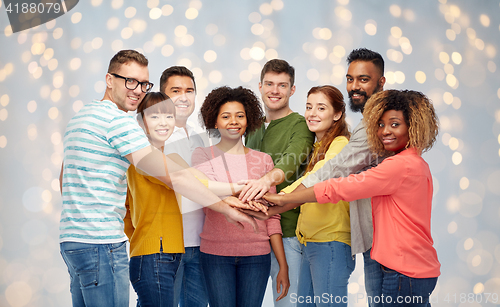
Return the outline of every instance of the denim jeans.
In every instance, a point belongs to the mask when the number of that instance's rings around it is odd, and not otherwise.
[[[210,307],[253,307],[262,305],[270,270],[270,254],[255,256],[219,256],[200,252],[200,262],[206,281]]]
[[[382,294],[382,289],[383,273],[380,264],[376,261],[372,259],[370,255],[371,251],[371,247],[369,250],[363,253],[364,263],[364,269],[365,287],[367,295],[367,301],[370,307],[383,307],[382,301],[378,298],[380,298]]]
[[[72,297],[72,302],[74,307],[96,306],[111,307],[120,307],[129,306],[129,285],[128,276],[129,270],[126,246],[126,241],[122,242],[109,244],[93,244],[73,242],[64,242],[60,243],[60,252],[68,268],[70,276],[70,289]]]
[[[174,281],[180,260],[180,254],[172,253],[155,253],[157,254],[144,255],[131,257],[130,262],[130,281],[138,297],[138,301],[137,306],[144,307],[173,307],[173,301]]]
[[[418,306],[430,306],[429,298],[437,283],[437,277],[433,278],[412,278],[393,270],[381,266],[383,273],[383,282],[382,289],[383,305],[388,307],[397,306],[417,307]]]
[[[348,281],[355,267],[355,261],[351,254],[351,247],[345,243],[334,241],[329,242],[308,242],[304,247],[304,254],[299,281],[297,306],[348,306]]]
[[[296,307],[296,302],[292,298],[291,294],[293,293],[296,295],[298,291],[299,275],[301,268],[303,253],[303,245],[299,243],[297,237],[286,237],[282,239],[283,241],[284,249],[289,271],[289,277],[290,285],[287,296],[276,302],[276,300],[280,294],[275,290],[277,289],[276,278],[279,271],[279,265],[273,251],[271,258],[271,268],[272,288],[275,307]]]
[[[189,307],[206,307],[208,304],[208,297],[206,287],[205,279],[200,266],[200,246],[196,247],[185,247],[185,253],[181,257],[181,261],[175,277],[174,294],[174,306]]]

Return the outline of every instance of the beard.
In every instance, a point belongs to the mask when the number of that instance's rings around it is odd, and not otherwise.
[[[349,101],[349,106],[352,112],[359,112],[363,113],[364,107],[367,101],[371,96],[371,94],[369,97],[366,92],[361,90],[353,90],[349,92],[348,91]],[[362,102],[358,103],[355,103],[352,98],[353,94],[357,94],[361,96],[362,96]],[[372,94],[372,95],[376,93],[380,91],[380,87],[378,85],[374,90]]]

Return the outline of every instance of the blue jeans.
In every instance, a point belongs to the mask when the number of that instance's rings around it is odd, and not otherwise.
[[[364,263],[364,269],[365,287],[367,294],[367,301],[370,307],[383,307],[382,301],[378,298],[380,298],[382,294],[382,289],[383,273],[380,264],[376,261],[372,259],[370,255],[371,249],[363,253]]]
[[[345,243],[334,241],[329,242],[308,242],[304,247],[304,255],[300,275],[298,290],[298,302],[297,306],[348,306],[348,281],[355,267],[355,261],[351,254],[351,247]]]
[[[429,298],[437,283],[437,277],[433,278],[412,278],[393,270],[381,266],[383,273],[382,297],[384,302],[383,306],[391,307],[394,306],[405,306],[412,307],[423,306],[430,306]]]
[[[96,306],[104,306],[123,307],[129,305],[129,285],[128,276],[129,270],[126,246],[126,241],[122,242],[110,244],[93,244],[73,242],[64,242],[60,243],[60,252],[68,268],[70,276],[70,289],[72,297],[72,302],[74,307]]]
[[[173,307],[174,281],[180,260],[181,254],[171,253],[158,253],[154,254],[130,257],[130,281],[138,297],[137,306],[144,307],[152,307],[156,306],[161,307]]]
[[[275,307],[295,307],[296,305],[292,297],[292,293],[296,295],[298,291],[299,275],[301,268],[303,253],[303,245],[299,243],[297,237],[286,237],[282,239],[283,241],[284,249],[289,271],[289,277],[290,285],[287,296],[276,302],[276,300],[280,294],[275,290],[277,289],[276,278],[279,271],[279,265],[273,251],[271,258],[271,268],[272,288]]]
[[[270,270],[270,254],[255,256],[221,256],[208,254],[200,252],[200,262],[206,281],[210,307],[253,307],[262,305]]]
[[[181,258],[180,264],[175,277],[174,294],[174,306],[189,307],[206,307],[208,304],[208,297],[206,287],[205,279],[200,266],[200,246],[196,247],[185,247],[185,253]]]

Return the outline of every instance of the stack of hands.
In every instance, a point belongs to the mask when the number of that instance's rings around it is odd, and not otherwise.
[[[271,186],[262,180],[248,180],[237,183],[242,186],[241,191],[232,196],[227,197],[223,201],[230,206],[258,219],[265,220],[275,214],[272,206],[282,206],[280,199],[283,193],[277,194],[267,192],[270,190]]]

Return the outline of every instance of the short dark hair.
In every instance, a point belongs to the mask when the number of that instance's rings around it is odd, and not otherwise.
[[[152,113],[159,113],[174,114],[175,118],[175,107],[173,103],[170,99],[169,96],[162,92],[148,92],[139,104],[137,108],[137,118],[139,122],[143,119],[145,115]]]
[[[289,63],[284,60],[278,59],[272,59],[267,62],[262,69],[261,74],[260,81],[263,82],[264,77],[266,73],[271,72],[278,73],[276,74],[284,73],[288,74],[290,78],[290,86],[294,86],[294,78],[295,70],[293,66],[289,65]]]
[[[357,61],[368,61],[373,63],[379,70],[382,77],[384,74],[384,61],[381,55],[378,53],[374,51],[364,48],[358,48],[360,49],[355,49],[348,55],[347,59],[347,63],[350,65],[352,62]]]
[[[256,95],[249,89],[240,86],[235,89],[225,86],[212,90],[206,97],[200,109],[200,119],[210,135],[218,137],[220,133],[215,127],[221,106],[228,102],[235,101],[241,103],[244,107],[247,119],[247,127],[245,133],[245,135],[258,129],[262,124],[264,120],[264,113],[260,102]]]
[[[186,76],[191,78],[193,82],[195,91],[196,91],[196,85],[194,76],[191,70],[183,66],[172,66],[164,70],[160,78],[160,90],[161,92],[165,92],[166,82],[167,84],[168,78],[169,78],[173,76]]]
[[[118,71],[121,65],[131,62],[135,62],[142,66],[148,66],[148,61],[146,57],[142,54],[134,50],[121,50],[113,56],[113,57],[110,61],[108,68],[108,73],[114,73]]]

